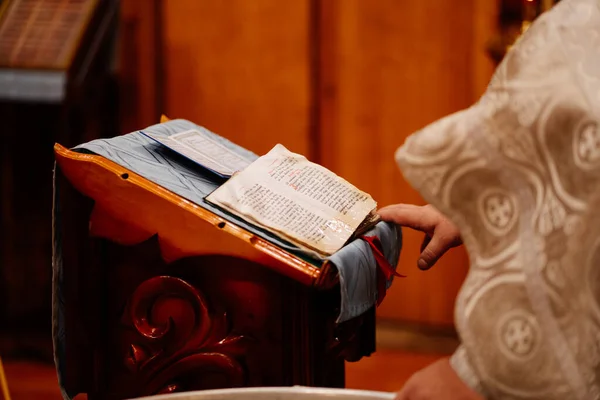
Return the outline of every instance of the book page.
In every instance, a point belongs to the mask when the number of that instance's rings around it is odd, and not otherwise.
[[[195,130],[190,130],[166,137],[158,135],[154,135],[148,132],[140,132],[143,134],[210,170],[227,177],[246,168],[251,162],[223,145],[206,133]]]
[[[279,233],[323,254],[330,255],[341,248],[365,219],[376,207],[375,201],[369,196],[322,166],[309,162],[305,157],[288,151],[284,146],[277,145],[266,155],[258,159],[243,171],[235,175],[226,183],[207,197],[207,201],[223,207],[245,219],[249,219],[268,229]]]

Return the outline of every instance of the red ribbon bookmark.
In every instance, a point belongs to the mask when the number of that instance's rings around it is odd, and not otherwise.
[[[377,270],[377,306],[379,306],[385,297],[387,290],[387,283],[393,276],[400,277],[406,277],[398,273],[390,264],[384,255],[383,251],[383,247],[380,240],[377,236],[362,236],[361,239],[365,241],[370,247],[375,258],[378,267]]]

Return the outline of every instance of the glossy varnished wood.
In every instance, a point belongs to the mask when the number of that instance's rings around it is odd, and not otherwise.
[[[137,244],[158,233],[163,258],[168,262],[195,255],[219,254],[243,258],[258,262],[308,285],[335,284],[335,272],[330,266],[316,267],[288,253],[264,240],[185,199],[102,157],[74,152],[56,144],[55,150],[57,161],[65,175],[82,194],[97,200],[90,220],[90,232],[93,236],[109,238],[123,245]]]

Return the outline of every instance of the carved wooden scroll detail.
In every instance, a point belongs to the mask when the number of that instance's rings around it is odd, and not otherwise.
[[[168,393],[202,388],[241,387],[246,383],[246,372],[241,361],[246,350],[248,337],[232,333],[226,312],[211,312],[205,298],[199,290],[182,279],[168,276],[159,276],[147,280],[140,284],[130,298],[123,315],[123,322],[131,328],[133,335],[126,342],[123,357],[123,362],[135,381],[128,387],[142,389],[143,393],[136,393],[136,395],[150,395],[160,393]]]

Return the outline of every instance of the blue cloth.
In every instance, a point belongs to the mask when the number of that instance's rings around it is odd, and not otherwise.
[[[333,255],[329,259],[337,268],[339,272],[341,299],[340,313],[336,322],[340,323],[361,315],[376,304],[378,295],[377,288],[377,264],[369,245],[364,240],[355,240]],[[382,244],[384,254],[390,265],[396,268],[402,244],[402,238],[401,231],[393,224],[383,222],[376,225],[374,229],[364,235],[369,236],[378,236]],[[386,285],[388,289],[391,285],[393,280],[389,280]]]
[[[204,201],[205,197],[220,185],[210,173],[203,173],[197,165],[177,155],[138,132],[129,134],[109,139],[96,140],[76,147],[75,151],[100,155],[216,214],[310,262],[316,261],[294,245],[268,232],[231,215]],[[336,322],[340,323],[361,315],[376,304],[377,296],[377,265],[369,245],[362,240],[355,240],[330,257],[330,261],[335,265],[339,272],[341,296],[340,313]],[[53,292],[53,312],[55,359],[62,388],[64,346],[63,299],[61,295],[62,277],[62,266],[60,228],[60,210],[57,192],[55,189],[54,221]],[[184,120],[173,120],[168,122],[152,126],[143,130],[158,135],[166,136],[192,129],[206,132],[227,147],[250,160],[256,159],[257,155],[191,122]],[[377,235],[382,243],[384,254],[395,269],[402,244],[401,233],[395,225],[381,222],[366,235]],[[63,395],[66,399],[71,398],[63,390]],[[391,286],[391,279],[386,286]]]

